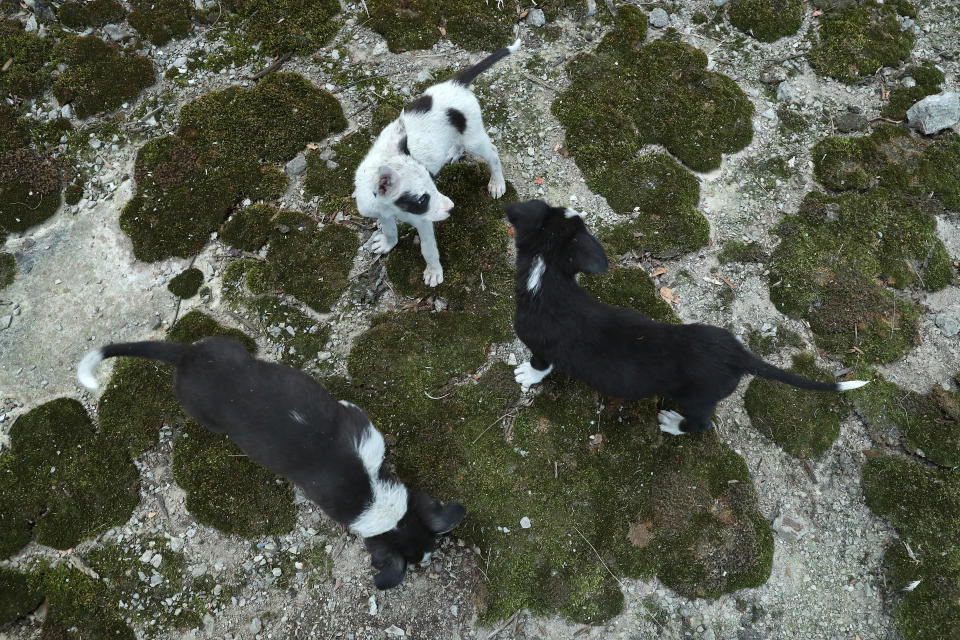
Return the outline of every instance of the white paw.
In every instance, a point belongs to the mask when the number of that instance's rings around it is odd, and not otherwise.
[[[424,271],[424,283],[431,287],[435,287],[443,282],[443,268],[439,265],[433,267],[428,265]]]
[[[377,232],[371,237],[369,247],[372,252],[380,254],[384,254],[390,251],[396,244],[396,240],[391,241],[386,235],[380,232]]]
[[[679,428],[684,419],[682,415],[674,411],[661,410],[658,414],[658,420],[661,431],[667,433],[674,435],[684,435],[685,433]]]
[[[529,361],[516,367],[514,371],[515,375],[515,380],[525,389],[540,382],[552,371],[554,365],[550,365],[544,370],[539,370],[533,367]]]
[[[505,179],[501,176],[499,179],[493,178],[489,181],[488,186],[489,192],[494,199],[499,198],[504,195],[506,188]]]

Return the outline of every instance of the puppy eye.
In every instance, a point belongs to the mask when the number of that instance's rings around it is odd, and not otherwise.
[[[422,206],[422,205],[426,204],[429,198],[429,194],[422,194],[417,201],[417,204]]]

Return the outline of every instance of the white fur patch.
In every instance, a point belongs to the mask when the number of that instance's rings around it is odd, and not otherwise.
[[[358,409],[360,408],[356,405],[348,401],[344,400],[339,400],[338,403],[346,407]]]
[[[372,501],[350,526],[351,530],[365,538],[382,534],[396,527],[400,519],[405,515],[407,507],[407,489],[403,484],[379,480],[379,471],[385,455],[385,442],[382,434],[369,423],[357,446],[357,452],[360,457],[369,478],[373,497]],[[341,404],[349,404],[342,400]]]
[[[837,391],[845,391],[859,388],[869,383],[869,381],[855,380],[850,381],[846,381],[837,383]]]
[[[545,272],[546,266],[544,261],[541,256],[536,256],[533,261],[529,276],[528,274],[527,287],[528,291],[535,293],[539,290],[543,273]]]
[[[569,219],[570,218],[578,217],[582,217],[580,213],[572,209],[568,208],[565,211],[565,218]]]
[[[677,412],[663,410],[658,413],[658,420],[661,431],[667,433],[674,435],[684,435],[685,433],[679,428],[684,419],[682,415]]]
[[[527,388],[542,381],[553,369],[552,363],[544,370],[537,369],[529,362],[525,362],[514,369],[516,383],[520,383],[522,387]]]
[[[306,420],[304,416],[295,410],[290,410],[289,414],[292,419],[297,422],[301,424],[306,424]]]
[[[98,381],[95,374],[97,368],[104,358],[102,349],[98,348],[87,353],[78,365],[78,378],[81,383],[88,388],[93,389],[98,388]]]
[[[507,47],[511,54],[514,53],[520,48],[522,42],[523,41],[519,38],[515,40],[513,44]]]

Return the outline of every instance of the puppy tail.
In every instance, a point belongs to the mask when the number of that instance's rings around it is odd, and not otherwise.
[[[88,352],[78,365],[78,378],[83,385],[91,389],[97,389],[98,383],[95,372],[100,363],[105,359],[118,356],[135,357],[157,360],[172,363],[177,363],[190,345],[171,342],[150,341],[130,343],[114,343]]]
[[[478,76],[495,64],[495,63],[519,49],[521,44],[521,39],[518,38],[512,45],[503,48],[496,51],[475,65],[461,72],[452,79],[455,82],[460,84],[465,87],[469,87]]]
[[[747,368],[748,372],[763,378],[782,382],[798,388],[816,391],[846,391],[865,386],[870,381],[856,380],[833,383],[820,382],[794,374],[779,368],[758,358],[752,354],[748,354],[751,359]]]

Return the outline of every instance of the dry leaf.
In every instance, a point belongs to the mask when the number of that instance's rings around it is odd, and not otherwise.
[[[13,58],[9,58],[4,64],[1,71],[5,72],[12,66],[13,62]]]
[[[655,277],[666,274],[667,273],[667,269],[662,267],[660,267],[650,274],[651,277]]]
[[[444,27],[443,26],[439,26],[437,27],[442,37],[446,37],[446,31]]]
[[[543,185],[545,181],[544,182],[544,178],[540,177],[538,177],[534,179],[535,184],[539,185]]]
[[[529,14],[530,10],[529,8],[526,8],[519,14],[518,19],[522,20],[524,18]]]
[[[811,13],[814,17],[822,15],[824,12],[821,10],[815,10]]]
[[[307,148],[311,150],[315,150],[319,149],[319,145],[315,143],[311,142],[309,142],[306,146],[307,146]]]
[[[648,521],[637,523],[631,523],[628,530],[628,539],[633,546],[643,548],[647,546],[652,542],[654,535],[650,530],[652,526],[652,521]]]
[[[673,295],[673,291],[668,287],[664,286],[659,289],[659,295],[666,301],[671,303],[676,302]]]

